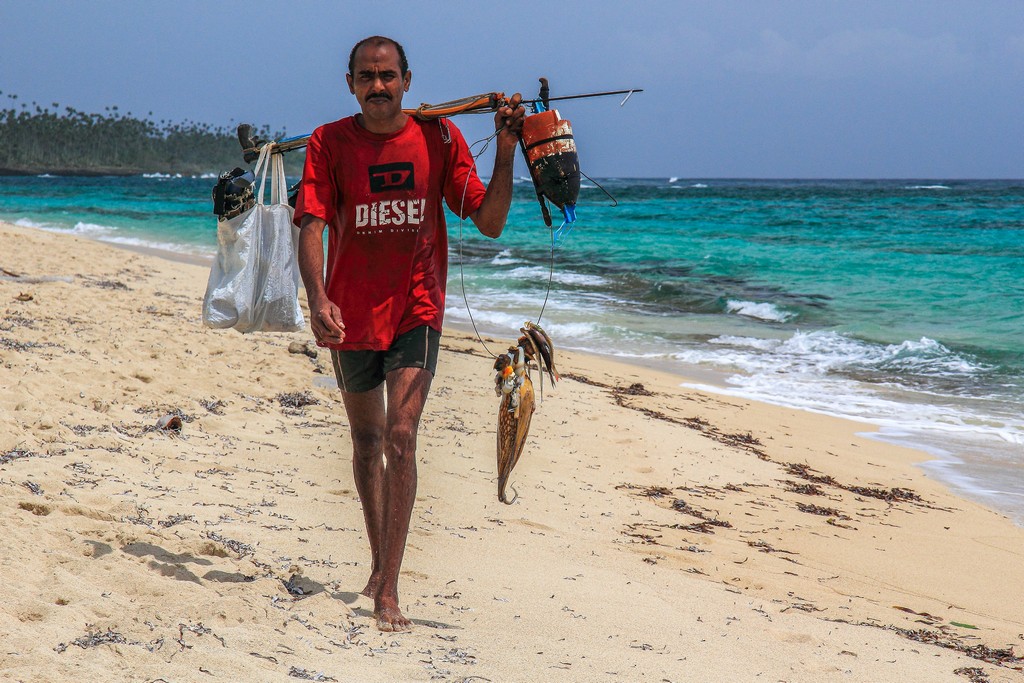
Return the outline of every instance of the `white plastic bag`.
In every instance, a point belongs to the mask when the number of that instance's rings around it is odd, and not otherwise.
[[[255,206],[236,217],[218,222],[218,253],[212,268],[203,305],[203,323],[210,328],[233,328],[243,333],[257,331],[296,331],[304,329],[305,323],[298,301],[299,274],[296,257],[299,230],[292,225],[293,210],[287,202],[287,191],[282,154],[272,154],[272,144],[266,144],[261,150],[255,171],[259,183]],[[271,204],[264,204],[264,189],[269,169],[271,177]]]

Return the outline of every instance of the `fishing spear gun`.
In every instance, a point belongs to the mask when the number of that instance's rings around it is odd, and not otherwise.
[[[526,117],[519,139],[520,147],[526,160],[546,225],[551,229],[552,221],[545,199],[562,210],[566,226],[575,223],[575,207],[580,187],[581,174],[575,142],[569,121],[561,118],[558,111],[550,107],[551,102],[624,95],[619,106],[624,105],[634,93],[644,92],[642,88],[635,88],[562,96],[551,96],[548,79],[541,77],[538,97],[520,102],[533,113]],[[422,104],[414,109],[404,109],[403,113],[421,120],[431,120],[465,114],[481,114],[496,111],[510,102],[503,92],[490,92],[437,104]],[[252,163],[257,159],[263,146],[273,143],[272,154],[285,153],[306,147],[311,134],[295,136],[272,141],[257,136],[252,125],[244,123],[237,126],[237,135],[246,163]]]

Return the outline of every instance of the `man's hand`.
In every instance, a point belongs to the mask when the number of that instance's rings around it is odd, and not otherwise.
[[[498,132],[498,142],[508,147],[515,147],[522,130],[525,117],[525,108],[521,105],[522,97],[520,93],[514,93],[506,106],[499,107],[494,115],[495,127]]]
[[[319,347],[329,344],[340,344],[345,338],[345,328],[339,307],[325,297],[318,301],[310,301],[310,307],[311,327]]]
[[[329,298],[325,290],[323,260],[323,234],[328,224],[321,218],[307,214],[301,220],[298,255],[298,264],[307,294],[311,319],[310,324],[318,346],[324,347],[329,343],[338,344],[343,341],[345,334],[340,310]]]

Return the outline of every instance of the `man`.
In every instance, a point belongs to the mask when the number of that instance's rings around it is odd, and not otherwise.
[[[443,313],[447,268],[447,238],[442,201],[463,218],[470,217],[482,234],[497,239],[504,227],[512,196],[513,162],[524,117],[519,93],[495,114],[497,151],[491,182],[486,189],[477,177],[468,148],[459,130],[448,120],[422,122],[402,113],[402,99],[412,80],[403,48],[392,39],[374,35],[356,44],[350,55],[347,83],[362,113],[319,127],[311,136],[294,220],[301,228],[298,261],[308,297],[312,330],[319,345],[329,347],[351,429],[355,485],[360,496],[372,558],[371,573],[363,594],[373,599],[378,628],[383,631],[408,630],[412,625],[399,608],[398,581],[416,492],[417,476],[415,453],[418,426],[436,364]],[[322,244],[324,228],[330,226],[325,279]]]

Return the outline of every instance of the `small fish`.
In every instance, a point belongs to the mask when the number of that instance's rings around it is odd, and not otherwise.
[[[560,377],[554,365],[554,345],[549,335],[537,324],[527,321],[520,330],[524,335],[518,339],[520,346],[531,352],[530,359],[536,361],[541,370],[547,372],[553,386]]]

